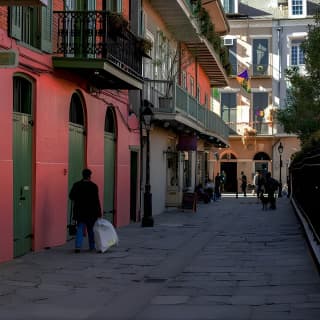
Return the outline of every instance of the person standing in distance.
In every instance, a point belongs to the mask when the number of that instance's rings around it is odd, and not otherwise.
[[[94,224],[98,217],[101,217],[101,207],[100,203],[98,187],[95,183],[91,181],[91,177],[92,173],[91,170],[86,168],[82,172],[82,180],[79,181],[73,184],[72,188],[69,194],[69,198],[73,201],[73,220],[75,220],[77,224],[77,230],[75,242],[75,252],[79,253],[82,247],[83,237],[84,232],[86,227],[87,231],[89,244],[89,250],[95,250],[94,234],[93,229]]]
[[[247,178],[243,171],[241,173],[241,189],[244,195],[245,198],[246,196],[247,182]]]

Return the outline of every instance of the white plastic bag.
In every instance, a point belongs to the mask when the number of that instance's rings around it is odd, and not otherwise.
[[[107,220],[102,218],[98,218],[93,227],[95,243],[96,250],[99,252],[104,252],[108,250],[111,246],[118,244],[119,240],[116,232],[112,224]]]

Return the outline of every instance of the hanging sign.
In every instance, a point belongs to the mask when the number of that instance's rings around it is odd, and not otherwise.
[[[197,137],[195,136],[181,135],[180,134],[178,143],[177,148],[178,151],[193,151],[197,150]]]

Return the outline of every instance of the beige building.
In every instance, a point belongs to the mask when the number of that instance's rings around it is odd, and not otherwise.
[[[223,3],[230,27],[230,33],[223,37],[224,45],[228,48],[230,63],[229,85],[223,88],[215,89],[213,108],[230,127],[229,148],[217,150],[214,168],[216,172],[226,171],[227,179],[225,192],[234,192],[239,191],[239,181],[241,170],[245,173],[251,184],[255,171],[260,170],[268,171],[286,187],[288,168],[291,155],[300,149],[300,144],[296,136],[287,134],[276,120],[274,112],[285,105],[287,97],[287,90],[290,85],[285,78],[285,70],[293,66],[298,66],[304,73],[304,59],[300,44],[307,35],[308,25],[313,22],[312,16],[319,5],[314,1],[259,1],[252,1],[224,0]]]

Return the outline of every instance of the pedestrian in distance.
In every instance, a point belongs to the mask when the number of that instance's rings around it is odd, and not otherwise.
[[[222,200],[221,199],[221,177],[219,173],[217,173],[216,177],[215,175],[214,188],[214,201]]]
[[[253,187],[254,187],[252,191],[252,194],[256,194],[257,196],[257,198],[259,198],[258,193],[258,185],[259,173],[257,170],[253,178]]]
[[[259,199],[264,192],[265,186],[265,179],[261,171],[259,171],[258,179],[257,184],[257,198]]]
[[[244,197],[246,197],[247,182],[247,178],[243,171],[241,173],[241,189],[243,193]]]
[[[225,171],[222,171],[221,174],[221,188],[220,186],[221,193],[224,192],[225,192],[226,176],[226,175]]]
[[[69,198],[73,201],[73,220],[75,220],[77,225],[77,229],[75,243],[75,252],[79,253],[82,247],[83,237],[86,228],[88,236],[89,246],[89,250],[95,250],[94,234],[93,229],[94,224],[98,218],[102,216],[100,203],[98,186],[93,182],[91,180],[92,171],[86,168],[82,172],[82,179],[79,181],[73,184],[72,188],[69,194]]]
[[[266,175],[265,188],[265,190],[268,195],[268,201],[270,204],[270,209],[276,210],[276,205],[275,192],[279,189],[280,185],[280,184],[276,179],[272,178],[271,174],[269,171]]]

